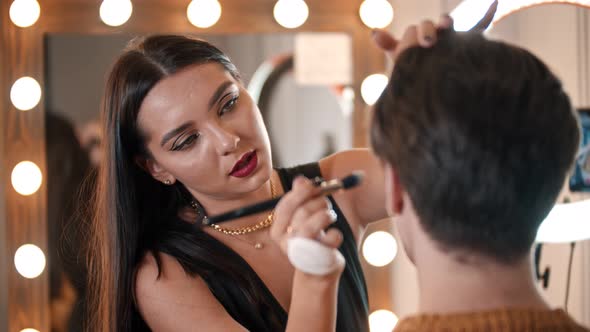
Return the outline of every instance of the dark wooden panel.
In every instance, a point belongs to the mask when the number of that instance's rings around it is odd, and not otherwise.
[[[175,32],[188,33],[192,32],[205,33],[245,33],[268,32],[309,31],[339,31],[359,28],[367,32],[368,37],[370,30],[362,24],[355,10],[344,12],[339,7],[336,11],[328,8],[313,9],[314,1],[310,5],[310,15],[307,21],[299,28],[291,30],[282,27],[273,18],[273,4],[265,1],[251,1],[249,5],[229,6],[224,3],[220,20],[212,27],[205,29],[198,28],[190,24],[186,15],[186,7],[176,2],[167,2],[135,5],[130,20],[120,27],[111,27],[104,24],[100,19],[97,5],[82,3],[69,4],[53,0],[43,6],[39,24],[44,25],[44,31],[50,33],[114,33],[121,32],[144,33],[156,33]]]
[[[8,275],[7,269],[10,263],[7,244],[6,241],[7,237],[6,232],[7,223],[5,203],[6,203],[5,193],[7,186],[5,166],[4,158],[5,154],[4,150],[5,140],[3,132],[5,111],[4,107],[8,94],[7,90],[4,83],[6,77],[5,64],[5,53],[4,49],[7,45],[4,40],[4,34],[0,32],[0,62],[0,331],[7,331],[8,285],[7,279]],[[0,29],[4,32],[4,26],[1,21],[5,20],[0,15]],[[4,13],[4,5],[0,4],[0,13]]]
[[[34,195],[23,196],[15,192],[11,184],[10,175],[15,165],[24,160],[33,161],[45,175],[44,126],[43,100],[32,110],[25,112],[19,111],[13,107],[9,99],[10,88],[14,81],[23,76],[32,76],[43,86],[43,56],[42,27],[36,26],[24,29],[16,27],[8,20],[2,20],[2,58],[1,93],[3,150],[2,185],[5,189],[6,241],[2,241],[8,255],[6,267],[8,287],[8,324],[7,331],[18,331],[28,327],[43,331],[49,331],[48,290],[48,275],[46,270],[36,279],[27,279],[19,275],[13,263],[14,252],[22,245],[29,243],[36,245],[47,253],[46,226],[46,201],[44,184]],[[9,1],[2,1],[1,10],[3,17],[7,17]]]

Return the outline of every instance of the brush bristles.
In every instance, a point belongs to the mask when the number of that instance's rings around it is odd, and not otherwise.
[[[342,179],[342,185],[343,189],[348,189],[359,185],[362,181],[364,177],[364,172],[360,171],[354,171],[352,174]]]

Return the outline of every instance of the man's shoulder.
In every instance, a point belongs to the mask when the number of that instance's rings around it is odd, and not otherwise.
[[[412,332],[423,331],[440,332],[444,331],[449,332],[461,331],[466,332],[484,331],[495,332],[528,331],[532,332],[539,331],[548,332],[552,331],[569,332],[590,332],[589,329],[579,324],[573,319],[562,309],[549,310],[527,309],[499,309],[482,312],[474,312],[443,314],[434,314],[422,313],[404,318],[399,321],[394,331],[397,332]]]

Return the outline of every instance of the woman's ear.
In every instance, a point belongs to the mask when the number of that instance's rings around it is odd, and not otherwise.
[[[153,158],[145,157],[135,157],[135,163],[141,168],[148,173],[155,179],[167,185],[173,184],[176,180],[172,175],[155,160]]]

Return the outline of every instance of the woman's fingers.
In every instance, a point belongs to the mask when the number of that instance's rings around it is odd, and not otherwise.
[[[293,233],[296,236],[304,237],[314,239],[319,239],[322,232],[331,225],[334,221],[331,215],[330,210],[324,208],[317,211],[312,215],[307,218],[307,219],[300,221],[299,225],[293,225],[294,230]]]
[[[396,49],[398,42],[391,33],[385,30],[381,29],[372,29],[372,37],[375,43],[379,48],[387,53],[392,53]]]
[[[270,234],[273,239],[280,241],[280,239],[286,232],[291,222],[296,211],[308,200],[312,197],[319,195],[319,188],[312,185],[311,181],[303,177],[297,177],[293,183],[293,189],[284,196],[277,205],[275,209],[274,216],[275,218],[270,230]]]
[[[438,29],[454,29],[454,22],[451,16],[447,14],[442,14],[439,20],[438,27],[437,25]]]
[[[372,37],[376,45],[390,56],[394,60],[407,48],[419,45],[425,47],[430,47],[436,42],[437,34],[437,29],[444,29],[452,26],[452,19],[447,15],[442,17],[438,25],[429,20],[425,20],[418,25],[412,25],[407,28],[399,40],[393,37],[391,33],[385,30],[379,29],[373,29],[372,33]]]
[[[324,233],[322,235],[319,239],[320,242],[325,245],[332,248],[339,248],[343,241],[343,236],[341,232],[337,229],[335,228],[330,228]]]
[[[279,245],[286,254],[288,250],[289,239],[293,237],[312,239],[330,248],[336,248],[342,243],[342,234],[337,230],[331,230],[325,231],[329,226],[335,222],[337,217],[332,207],[332,203],[325,197],[321,195],[320,188],[315,187],[309,180],[303,178],[299,178],[294,181],[293,189],[282,198],[275,210],[275,220],[270,230],[272,239]]]
[[[436,31],[437,29],[433,21],[427,20],[423,20],[419,26],[418,24],[417,30],[418,42],[420,46],[425,47],[430,47],[436,43]]]
[[[301,224],[305,224],[310,217],[319,211],[325,211],[331,209],[331,205],[327,199],[321,196],[311,199],[304,204],[300,206],[294,214],[290,225],[293,229],[297,228]]]
[[[437,30],[444,29],[453,29],[453,18],[446,14],[441,16],[439,23],[435,24],[429,20],[424,20],[418,25],[412,25],[407,28],[401,38],[397,39],[388,31],[381,29],[372,29],[372,37],[376,45],[385,52],[395,61],[402,52],[408,48],[419,45],[423,47],[430,47],[436,43],[437,34]],[[482,18],[471,30],[481,32],[488,28],[492,22],[498,6],[498,1],[495,0],[488,9],[486,13]]]
[[[393,60],[397,59],[398,56],[405,50],[413,46],[418,45],[418,29],[416,25],[410,25],[404,32],[403,36],[399,41],[397,46],[393,54]]]

